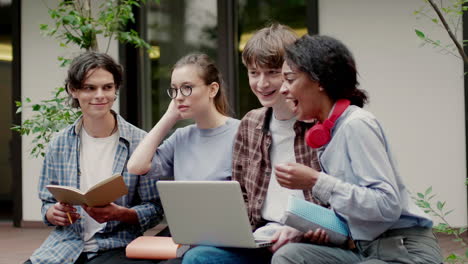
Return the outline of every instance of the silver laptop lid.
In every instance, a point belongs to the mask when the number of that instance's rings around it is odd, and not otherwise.
[[[168,224],[173,238],[175,242],[180,244],[201,245],[207,245],[227,247],[232,247],[253,248],[258,247],[254,240],[241,191],[238,181],[158,181],[157,186]]]

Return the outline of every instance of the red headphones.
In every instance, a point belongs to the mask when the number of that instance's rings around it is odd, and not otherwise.
[[[336,121],[347,108],[350,104],[350,101],[346,99],[339,99],[336,103],[333,111],[330,118],[326,119],[323,123],[318,123],[316,124],[306,132],[305,138],[307,145],[313,148],[319,148],[323,146],[328,143],[331,139],[331,131]]]

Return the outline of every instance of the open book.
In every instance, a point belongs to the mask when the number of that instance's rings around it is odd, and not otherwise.
[[[119,173],[111,177],[100,182],[90,188],[86,193],[76,188],[68,186],[52,185],[47,185],[46,188],[50,191],[57,201],[73,205],[80,205],[85,204],[90,207],[103,206],[113,202],[120,197],[128,193],[128,189],[124,182],[123,178]]]

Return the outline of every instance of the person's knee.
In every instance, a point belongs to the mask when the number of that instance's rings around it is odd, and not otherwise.
[[[297,263],[296,257],[297,255],[296,248],[294,244],[286,244],[277,250],[273,255],[271,262],[273,264]]]
[[[200,255],[198,251],[200,251],[197,247],[189,250],[184,254],[182,264],[195,264],[202,263],[199,259],[199,255]]]
[[[207,263],[207,259],[212,254],[215,249],[215,248],[204,246],[198,246],[189,250],[184,254],[182,264],[202,264]]]

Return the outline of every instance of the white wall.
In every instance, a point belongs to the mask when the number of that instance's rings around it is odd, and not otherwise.
[[[28,0],[21,1],[21,64],[22,99],[29,97],[35,102],[51,97],[52,90],[56,87],[62,86],[66,75],[66,68],[60,68],[57,59],[58,56],[71,56],[79,53],[79,48],[60,48],[57,41],[50,38],[42,36],[39,31],[39,24],[51,24],[44,2],[51,8],[57,5],[57,0],[36,1]],[[23,221],[40,221],[41,217],[40,213],[41,203],[38,197],[37,185],[43,160],[30,157],[31,141],[33,137],[27,136],[23,136],[22,154],[23,210]],[[114,40],[108,53],[116,59],[118,59],[118,45]],[[26,110],[23,112],[22,119],[24,120],[31,116],[31,112]],[[105,47],[105,43],[99,40],[100,47]]]
[[[368,91],[370,96],[370,104],[367,108],[376,115],[383,124],[399,164],[400,172],[412,192],[422,192],[431,185],[438,199],[447,201],[447,206],[456,210],[447,218],[452,225],[459,226],[467,224],[467,198],[465,182],[466,172],[463,65],[461,60],[449,55],[442,54],[429,46],[420,47],[421,42],[414,33],[415,27],[433,33],[434,38],[449,42],[446,33],[434,27],[433,23],[423,19],[416,19],[412,12],[425,4],[420,0],[358,0],[350,1],[328,0],[319,2],[319,33],[336,37],[344,42],[354,54],[360,74],[361,87]]]

